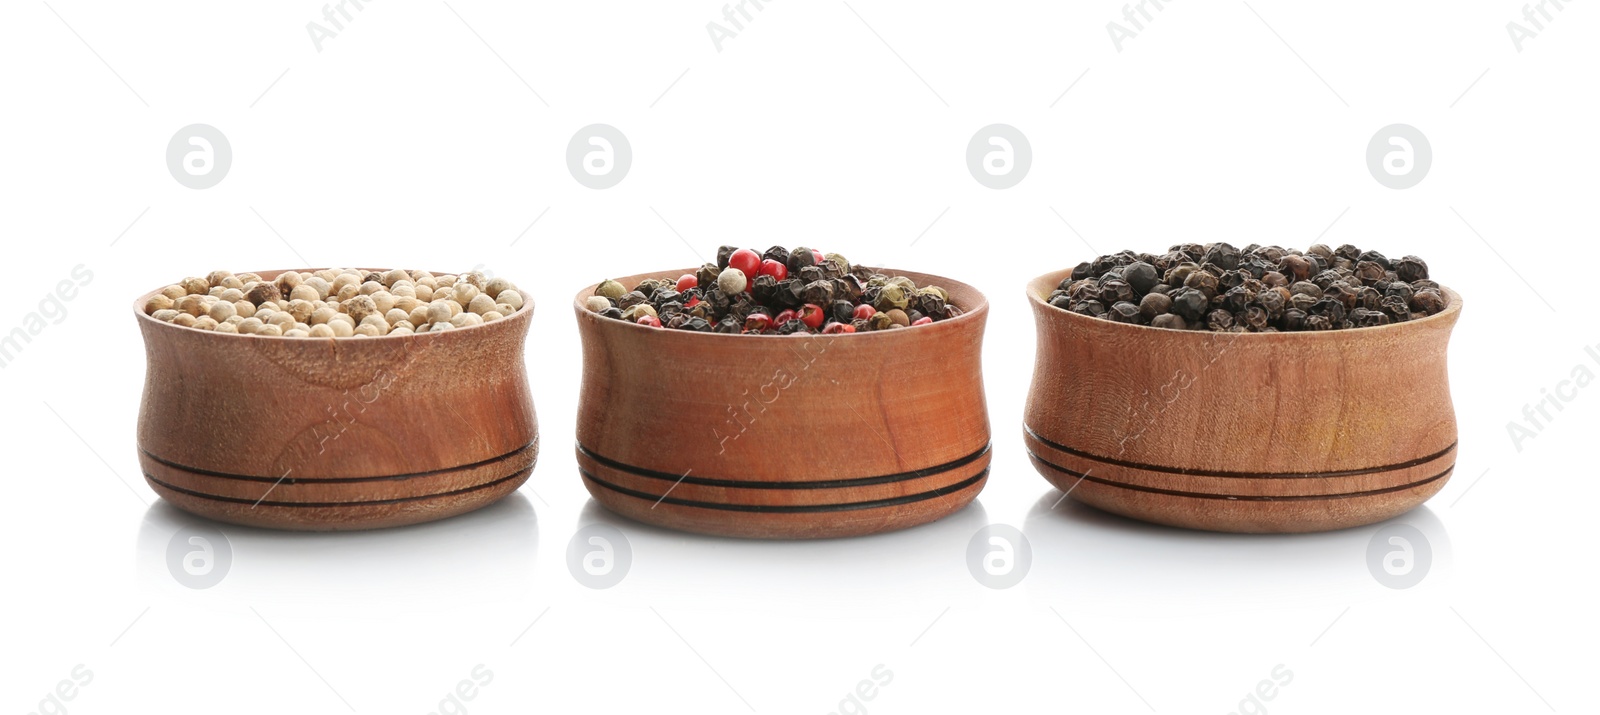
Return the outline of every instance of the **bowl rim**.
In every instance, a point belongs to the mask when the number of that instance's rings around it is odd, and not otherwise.
[[[1452,323],[1458,316],[1464,301],[1460,293],[1440,283],[1440,288],[1448,301],[1446,307],[1438,313],[1414,320],[1378,326],[1319,331],[1300,331],[1265,333],[1250,332],[1240,333],[1205,330],[1180,330],[1129,323],[1122,323],[1083,315],[1050,305],[1040,291],[1040,287],[1058,285],[1061,279],[1070,275],[1073,267],[1041,274],[1028,282],[1025,291],[1039,316],[1051,315],[1040,310],[1057,312],[1070,320],[1089,321],[1093,324],[1150,331],[1167,336],[1190,335],[1196,340],[1224,338],[1228,339],[1269,340],[1335,340],[1352,336],[1377,336],[1387,331],[1406,330],[1413,326],[1439,322]]]
[[[255,334],[219,333],[213,330],[204,330],[178,325],[155,319],[143,310],[144,304],[166,287],[175,284],[169,283],[137,297],[131,306],[135,316],[158,326],[227,338],[276,340],[286,340],[295,343],[321,344],[320,341],[331,340],[346,344],[355,341],[362,343],[386,340],[426,339],[456,333],[465,333],[499,324],[522,320],[530,320],[534,310],[534,301],[523,289],[517,288],[524,296],[524,308],[518,309],[515,313],[500,320],[438,333],[413,333],[409,335],[392,335],[370,336],[357,339],[353,336],[325,338],[278,336],[264,336]],[[339,270],[332,267],[318,268],[290,268],[255,271],[243,271],[257,274],[268,281],[288,271],[311,273],[322,270]],[[392,270],[353,266],[352,268],[374,272]],[[461,275],[457,273],[427,271],[436,275]]]
[[[703,336],[729,339],[768,340],[793,337],[797,335],[812,339],[895,339],[910,332],[910,328],[899,330],[883,330],[843,334],[797,333],[790,335],[756,335],[707,332],[649,327],[622,320],[606,318],[588,309],[583,303],[601,283],[597,282],[581,289],[574,297],[572,304],[580,322],[589,320],[591,324],[614,324],[628,328],[671,335]],[[974,321],[981,321],[987,314],[990,305],[987,296],[971,284],[937,275],[887,267],[876,267],[875,271],[891,277],[903,275],[915,279],[922,278],[931,279],[927,281],[917,280],[919,286],[929,284],[948,289],[953,286],[970,292],[977,297],[976,304],[971,306],[956,305],[964,310],[962,315],[922,326],[916,326],[919,335],[930,335],[930,329],[942,331],[956,330]],[[668,278],[698,271],[697,267],[647,272],[608,280],[635,284],[649,278]]]

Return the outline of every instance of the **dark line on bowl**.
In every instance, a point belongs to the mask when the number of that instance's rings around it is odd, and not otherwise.
[[[464,494],[489,488],[511,480],[531,475],[532,466],[506,476],[481,484],[466,488],[426,495],[376,500],[333,502],[292,502],[266,501],[214,495],[187,489],[163,482],[148,473],[144,473],[145,477],[154,484],[177,493],[214,501],[261,506],[293,508],[375,506],[433,499]]]
[[[255,476],[234,474],[202,469],[163,459],[140,447],[140,452],[162,465],[201,476],[235,480],[286,484],[350,483],[405,480],[468,470],[509,459],[537,445],[539,441],[537,437],[533,441],[512,451],[477,462],[449,468],[404,474],[384,476],[332,478],[300,478]]]
[[[1038,464],[1073,477],[1113,487],[1168,496],[1231,501],[1254,501],[1258,502],[1277,501],[1307,501],[1345,499],[1378,495],[1406,490],[1425,485],[1450,475],[1455,465],[1438,474],[1419,481],[1397,486],[1372,490],[1321,495],[1296,495],[1274,496],[1246,495],[1226,495],[1172,490],[1118,482],[1077,472],[1045,460],[1029,450],[1030,458]]]
[[[1025,434],[1049,447],[1076,456],[1112,465],[1142,470],[1192,476],[1227,478],[1272,479],[1333,478],[1372,474],[1413,467],[1436,460],[1455,450],[1459,442],[1453,442],[1442,450],[1433,454],[1399,463],[1361,469],[1319,472],[1291,473],[1251,472],[1188,469],[1143,463],[1103,456],[1063,445],[1043,437],[1024,423]]]
[[[986,444],[976,452],[953,461],[927,468],[887,475],[859,478],[805,481],[769,481],[735,480],[693,477],[642,468],[601,456],[579,443],[575,445],[579,454],[590,458],[604,466],[634,475],[678,483],[717,487],[749,489],[777,489],[782,490],[843,488],[874,485],[919,479],[960,468],[979,460],[990,451],[992,444]]]
[[[836,504],[782,505],[733,504],[697,501],[653,495],[609,483],[580,468],[583,477],[593,483],[621,494],[656,503],[663,503],[680,506],[729,511],[764,513],[824,513],[860,510],[902,505],[931,499],[959,492],[983,480],[990,473],[987,467],[974,476],[949,486],[911,495],[874,500]]]

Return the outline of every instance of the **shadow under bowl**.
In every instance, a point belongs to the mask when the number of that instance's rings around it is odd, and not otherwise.
[[[1024,436],[1033,464],[1046,479],[1081,502],[1123,516],[1166,525],[1225,532],[1272,533],[1324,531],[1374,523],[1408,511],[1437,493],[1451,476],[1457,454],[1457,426],[1448,384],[1445,350],[1463,300],[1446,287],[1447,309],[1426,318],[1379,327],[1329,331],[1256,334],[1162,329],[1088,317],[1048,305],[1046,299],[1071,269],[1039,276],[1027,286],[1037,328],[1037,357],[1024,420]]]
[[[939,519],[964,507],[981,491],[988,475],[990,435],[980,367],[980,350],[987,313],[987,299],[973,287],[931,275],[883,270],[948,290],[952,303],[966,311],[962,316],[912,328],[841,335],[740,335],[653,328],[597,315],[582,304],[597,286],[586,287],[573,301],[585,353],[576,446],[581,477],[593,497],[608,509],[645,523],[704,534],[761,538],[818,538],[852,536],[900,529]],[[693,268],[618,278],[627,287],[649,278],[675,279]]]
[[[140,310],[153,291],[132,306],[146,345],[147,371],[138,424],[139,461],[146,480],[160,496],[186,511],[227,523],[293,530],[354,530],[414,524],[449,517],[480,508],[516,490],[530,476],[538,451],[538,430],[522,355],[533,311],[532,303],[501,320],[447,332],[361,338],[299,338],[218,333],[157,321]],[[270,281],[285,271],[259,272]]]

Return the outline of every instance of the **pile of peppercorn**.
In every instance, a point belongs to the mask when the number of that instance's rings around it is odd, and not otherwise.
[[[1392,261],[1377,251],[1364,251],[1348,244],[1332,249],[1320,243],[1302,251],[1252,244],[1242,249],[1221,242],[1209,244],[1179,244],[1160,256],[1125,251],[1078,265],[1048,298],[1050,305],[1091,317],[1162,328],[1239,332],[1268,332],[1345,329],[1378,326],[1420,318],[1443,311],[1448,301],[1438,283],[1430,280],[1426,262],[1413,255]]]
[[[949,293],[938,286],[919,286],[906,276],[886,276],[870,268],[853,265],[841,255],[803,247],[790,250],[775,246],[760,254],[751,249],[724,246],[719,249],[717,264],[705,263],[695,272],[675,279],[646,279],[631,290],[613,279],[601,282],[585,306],[600,315],[653,327],[736,334],[838,334],[913,327],[958,316],[964,311],[949,302]]]

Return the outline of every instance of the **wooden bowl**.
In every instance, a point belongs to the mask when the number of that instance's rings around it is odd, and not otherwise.
[[[516,490],[530,475],[538,450],[537,425],[523,362],[523,345],[531,322],[532,303],[501,321],[440,333],[362,338],[293,338],[216,333],[157,321],[139,309],[154,291],[133,304],[146,345],[147,371],[138,427],[139,460],[148,484],[163,498],[192,513],[230,523],[295,530],[351,530],[413,524],[457,515],[486,505]],[[268,281],[284,271],[259,272]]]
[[[573,301],[585,353],[577,432],[577,456],[583,481],[595,499],[614,512],[651,524],[707,534],[763,538],[815,538],[849,536],[899,529],[935,520],[966,506],[984,486],[990,460],[990,435],[980,369],[980,347],[987,314],[987,299],[973,287],[934,276],[886,271],[945,288],[964,315],[915,328],[843,335],[751,336],[651,328],[598,315],[582,305],[597,286],[586,287]],[[693,268],[618,278],[630,287],[647,278],[676,278]]]
[[[1437,315],[1387,326],[1333,331],[1259,334],[1169,330],[1092,318],[1050,306],[1045,299],[1071,271],[1063,270],[1034,279],[1027,288],[1037,325],[1037,358],[1024,421],[1025,440],[1035,466],[1051,483],[1086,504],[1124,516],[1167,525],[1226,532],[1271,533],[1323,531],[1373,523],[1404,513],[1438,492],[1450,477],[1457,455],[1457,429],[1446,371],[1446,346],[1463,301],[1446,287],[1447,308]]]

